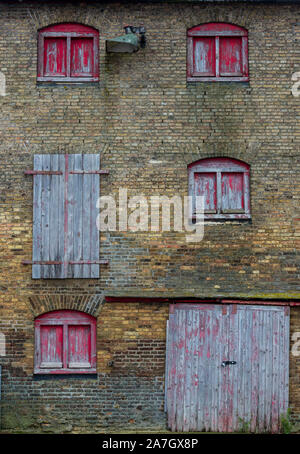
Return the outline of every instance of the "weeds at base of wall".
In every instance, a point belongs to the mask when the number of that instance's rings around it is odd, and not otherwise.
[[[286,414],[281,415],[280,420],[281,432],[284,434],[289,434],[294,431],[295,431],[295,426],[292,424],[291,419],[291,409],[289,408],[286,413]]]

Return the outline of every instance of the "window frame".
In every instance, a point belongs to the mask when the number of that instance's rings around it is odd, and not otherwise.
[[[38,67],[37,82],[60,82],[65,83],[99,82],[99,32],[92,27],[74,23],[64,23],[46,27],[38,31]],[[44,71],[44,42],[45,38],[66,38],[67,42],[67,53],[66,57],[67,61],[66,76],[45,76]],[[92,76],[71,76],[71,38],[93,38],[93,69]],[[67,31],[63,31],[65,27]]]
[[[192,201],[189,214],[192,221],[197,221],[197,214],[195,210],[195,174],[202,173],[212,173],[216,175],[216,212],[212,213],[210,210],[204,211],[204,220],[247,220],[251,219],[250,199],[250,165],[242,161],[237,160],[233,158],[228,158],[220,157],[218,158],[204,158],[188,165],[188,174],[189,196],[192,196]],[[240,210],[228,209],[222,211],[222,173],[243,173],[243,189],[244,209],[242,213]]]
[[[35,351],[34,374],[96,374],[96,319],[90,315],[79,311],[67,310],[60,310],[46,313],[41,315],[36,318],[34,323],[35,329]],[[89,367],[68,367],[69,357],[68,326],[81,325],[90,327],[90,353],[91,361]],[[43,367],[41,359],[41,326],[62,326],[63,330],[63,335],[62,344],[63,348],[62,353],[63,360],[62,367]]]
[[[249,82],[248,47],[248,32],[245,28],[232,24],[220,22],[214,22],[210,23],[202,24],[191,28],[187,30],[187,82],[206,82],[210,81],[221,82]],[[220,75],[220,37],[241,37],[242,41],[241,58],[242,56],[242,75],[238,76],[229,73],[228,76]],[[214,61],[216,76],[203,76],[195,74],[194,67],[194,39],[198,37],[209,37],[214,38],[215,44],[215,61]],[[216,29],[221,27],[221,30]]]

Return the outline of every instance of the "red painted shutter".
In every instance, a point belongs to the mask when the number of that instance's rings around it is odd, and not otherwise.
[[[68,325],[68,347],[69,357],[68,368],[91,368],[91,327],[83,325]]]
[[[243,69],[242,48],[242,37],[220,37],[219,45],[220,51],[220,76],[242,76]]]
[[[222,201],[221,205],[223,213],[230,212],[232,213],[237,212],[245,212],[244,197],[244,187],[243,182],[244,178],[243,173],[227,172],[229,173],[224,172],[221,176],[222,194]]]
[[[196,76],[215,76],[216,68],[215,70],[216,65],[215,44],[215,38],[209,37],[203,37],[199,38],[195,38],[193,41],[194,53],[193,51],[194,59],[194,67],[193,74]]]
[[[41,352],[40,368],[54,369],[63,368],[63,326],[42,325],[40,328],[40,354]]]
[[[40,30],[38,38],[38,76],[37,78],[39,82],[62,82],[62,78],[65,82],[93,82],[99,80],[99,61],[98,57],[99,51],[99,32],[94,28],[74,23],[65,23],[47,27]]]
[[[244,162],[228,158],[205,158],[193,163],[188,166],[189,170],[189,193],[193,198],[193,209],[190,216],[196,215],[196,196],[204,196],[204,217],[207,219],[251,219],[250,208],[250,166]]]
[[[94,71],[93,65],[94,59],[93,42],[93,38],[71,38],[71,77],[81,77],[92,76]]]
[[[242,27],[230,24],[222,23],[207,23],[189,29],[187,33],[187,77],[188,81],[195,81],[199,80],[204,81],[248,81],[248,31]]]
[[[96,223],[98,212],[96,205],[99,197],[100,184],[99,179],[100,162],[99,155],[34,155],[34,193],[33,216],[33,257],[32,278],[99,278],[99,233]]]
[[[208,173],[195,173],[195,196],[204,196],[204,212],[216,213],[217,205],[217,198],[216,177],[216,173],[212,173],[206,172]]]
[[[47,313],[40,316],[35,320],[35,373],[45,374],[70,373],[94,373],[96,370],[96,319],[88,314],[77,311],[62,310]]]
[[[67,38],[44,38],[44,76],[67,76]]]

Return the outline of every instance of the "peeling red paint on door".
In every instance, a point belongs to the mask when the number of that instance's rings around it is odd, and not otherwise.
[[[240,431],[242,424],[247,424],[251,432],[278,432],[280,428],[280,416],[286,413],[288,404],[289,328],[289,319],[283,306],[228,305],[225,314],[221,305],[213,304],[175,304],[168,325],[168,333],[166,391],[166,408],[168,416],[168,424],[172,431],[195,431],[232,432]]]

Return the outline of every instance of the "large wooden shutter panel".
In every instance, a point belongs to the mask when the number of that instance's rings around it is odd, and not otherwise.
[[[33,259],[32,278],[99,278],[99,272],[99,256],[99,234],[96,223],[98,212],[96,205],[99,194],[100,183],[99,178],[100,162],[99,155],[35,155],[34,160],[34,171],[45,171],[49,174],[34,174],[33,249]],[[51,262],[45,264],[35,262]]]

